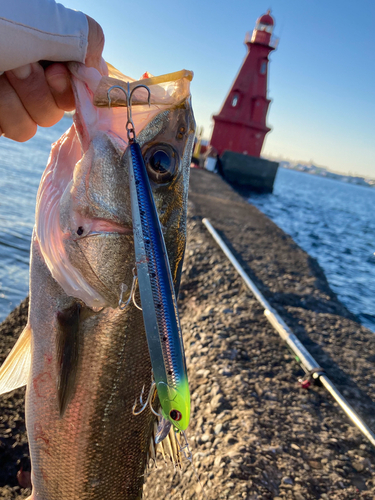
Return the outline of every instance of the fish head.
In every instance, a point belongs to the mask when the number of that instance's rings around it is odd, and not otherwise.
[[[67,271],[75,270],[76,290],[69,294],[82,299],[89,306],[106,306],[117,307],[122,290],[126,289],[130,291],[135,263],[129,179],[129,158],[124,141],[115,133],[98,131],[89,143],[88,147],[81,160],[75,165],[73,178],[66,187],[60,202],[60,225],[63,236],[62,243],[68,260]],[[177,105],[161,111],[140,131],[138,138],[149,177],[166,244],[173,279],[177,289],[179,284],[186,241],[186,219],[188,187],[191,155],[195,131],[195,123],[189,97]],[[78,289],[83,282],[86,289],[93,290],[98,298],[94,303],[87,293],[81,293]]]
[[[162,413],[163,417],[171,422],[175,429],[179,431],[184,431],[188,427],[190,418],[190,393],[187,379],[181,381],[175,386],[173,387],[163,382],[159,382],[157,385],[158,396],[162,409]]]

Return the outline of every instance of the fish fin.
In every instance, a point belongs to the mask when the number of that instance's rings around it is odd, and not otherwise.
[[[147,457],[147,462],[146,462],[149,466],[150,461],[152,460],[156,468],[156,449],[157,445],[156,445],[152,434],[149,445],[149,449]],[[157,432],[157,429],[155,430],[154,428],[153,433],[153,434]],[[157,428],[156,421],[154,424],[154,426],[156,425]]]
[[[156,467],[156,460],[158,452],[160,452],[162,456],[165,463],[168,463],[167,456],[175,469],[180,470],[182,466],[181,459],[180,444],[172,426],[167,436],[163,440],[159,442],[155,445],[155,440],[158,430],[158,425],[155,421],[154,427],[152,431],[151,438],[150,448],[148,457],[153,460]]]
[[[107,62],[106,63],[108,71],[108,76],[114,78],[120,79],[126,81],[135,81],[132,79],[128,80],[129,77],[126,76],[120,71],[111,64]]]
[[[31,363],[31,327],[27,324],[10,353],[4,362],[0,369],[0,395],[26,385],[28,380]]]
[[[60,417],[63,417],[67,407],[74,395],[76,387],[76,378],[78,369],[79,355],[79,332],[80,314],[81,308],[80,304],[76,303],[70,307],[57,313],[57,321],[58,331],[56,340],[57,344],[57,395]]]

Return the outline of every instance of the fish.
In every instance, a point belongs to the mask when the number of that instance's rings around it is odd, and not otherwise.
[[[70,66],[77,107],[73,126],[54,144],[38,191],[35,224],[31,247],[30,272],[30,300],[28,324],[0,371],[0,394],[26,384],[26,421],[32,465],[32,492],[30,500],[136,500],[141,498],[147,457],[156,429],[155,417],[149,408],[135,416],[131,408],[143,389],[149,392],[152,382],[152,371],[142,312],[132,304],[125,308],[118,307],[123,293],[131,289],[135,264],[134,240],[129,183],[129,170],[124,113],[118,108],[100,109],[93,106],[93,97],[101,75],[93,69],[75,63]],[[137,138],[145,163],[166,246],[176,296],[180,281],[186,241],[186,220],[189,170],[195,131],[195,125],[187,79],[183,77],[180,82],[150,85],[151,92],[157,99],[158,105],[133,107],[133,116],[137,131]],[[174,161],[164,167],[154,161],[160,149],[172,155]],[[134,296],[138,303],[140,298],[138,289]]]

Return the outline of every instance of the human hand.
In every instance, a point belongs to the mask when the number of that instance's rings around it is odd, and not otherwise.
[[[6,72],[0,76],[0,134],[19,142],[25,142],[35,135],[38,126],[47,127],[54,125],[63,117],[65,111],[75,110],[75,103],[68,69],[64,63],[53,63],[45,69],[38,63],[35,62]],[[89,25],[88,44],[85,62],[87,66],[99,69],[104,42],[104,35],[102,29],[98,23],[86,15]]]

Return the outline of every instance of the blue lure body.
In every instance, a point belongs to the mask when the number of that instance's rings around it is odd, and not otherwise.
[[[128,145],[131,157],[130,166],[130,185],[136,265],[144,321],[154,378],[163,416],[173,425],[176,430],[183,431],[188,427],[190,415],[190,398],[184,349],[175,293],[166,247],[146,168],[139,144],[134,141]]]

